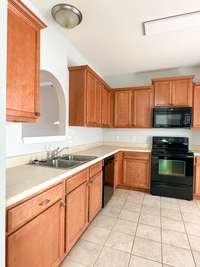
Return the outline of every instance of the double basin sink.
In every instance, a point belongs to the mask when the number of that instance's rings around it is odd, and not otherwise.
[[[53,158],[49,158],[42,160],[35,160],[31,162],[31,164],[39,166],[49,167],[61,169],[69,169],[77,167],[80,165],[90,161],[98,157],[93,156],[79,155],[78,155],[64,155],[62,156]]]

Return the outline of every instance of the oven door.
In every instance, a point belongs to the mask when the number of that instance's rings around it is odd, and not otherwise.
[[[193,155],[188,154],[175,154],[177,155],[168,154],[162,155],[164,154],[160,154],[156,155],[152,155],[152,173],[151,178],[153,183],[159,183],[167,185],[178,186],[185,185],[192,186],[193,184]]]
[[[153,127],[156,128],[191,128],[191,112],[190,108],[154,108],[153,119]]]

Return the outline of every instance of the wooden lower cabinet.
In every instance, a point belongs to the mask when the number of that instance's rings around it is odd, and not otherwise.
[[[198,157],[196,157],[195,160],[195,173],[194,188],[194,197],[200,199],[200,156]]]
[[[123,185],[136,189],[150,190],[149,189],[150,183],[150,157],[149,153],[131,152],[126,152],[125,154],[124,152],[123,169]]]
[[[64,216],[65,212],[62,201],[58,201],[30,222],[25,225],[15,232],[11,234],[7,237],[7,267],[57,267],[62,259],[64,255]]]
[[[89,185],[89,222],[91,222],[95,217],[101,208],[102,206],[102,171],[100,172],[94,176],[90,178]]]
[[[67,193],[66,200],[66,253],[70,250],[80,237],[83,231],[84,231],[88,224],[88,182],[86,179],[85,181],[68,194]]]
[[[118,186],[123,184],[123,152],[119,152],[115,154],[114,163],[114,187],[116,188]]]

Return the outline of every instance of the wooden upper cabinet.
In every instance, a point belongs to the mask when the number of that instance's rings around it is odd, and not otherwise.
[[[172,77],[157,79],[153,80],[154,90],[154,105],[157,106],[178,106],[176,107],[187,106],[192,107],[193,91],[193,76],[182,76],[180,77]]]
[[[196,128],[200,128],[200,84],[196,84],[194,87],[194,94],[193,111],[193,127]]]
[[[109,90],[107,90],[107,86],[103,80],[88,66],[86,64],[85,66],[71,67],[69,69],[69,126],[80,126],[99,127],[104,126],[108,127],[110,124],[110,107]]]
[[[32,122],[36,121],[39,115],[39,82],[40,60],[40,30],[47,26],[38,18],[19,0],[8,0],[8,28],[7,61],[7,120],[11,121],[26,122]]]
[[[152,117],[153,97],[153,89],[150,87],[146,87],[142,88],[134,89],[132,92],[132,104],[131,108],[132,116],[131,115],[132,124],[131,122],[132,127],[139,128],[151,128],[152,126]]]
[[[116,91],[115,92],[115,96],[114,121],[114,126],[117,128],[126,128],[130,127],[131,123],[131,91],[129,90],[118,90]]]
[[[107,89],[104,85],[102,88],[102,127],[108,127],[106,128],[110,127],[111,123],[111,93],[109,89]]]

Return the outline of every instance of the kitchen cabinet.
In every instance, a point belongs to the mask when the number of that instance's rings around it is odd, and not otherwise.
[[[107,128],[109,128],[111,125],[111,91],[109,90],[104,86],[103,85],[102,92],[102,127]]]
[[[26,122],[35,122],[39,115],[39,89],[40,53],[40,31],[47,26],[38,18],[19,0],[8,0],[8,27],[7,60],[7,121]]]
[[[195,158],[195,169],[194,174],[195,172],[194,187],[194,196],[198,199],[200,199],[200,156],[196,157]]]
[[[70,252],[69,251],[78,240],[86,228],[88,224],[88,188],[89,170],[87,169],[83,171],[72,177],[68,180],[67,179],[66,188],[67,193],[66,200],[66,252]]]
[[[123,184],[134,189],[140,189],[146,191],[148,191],[150,186],[150,155],[149,153],[137,152],[124,152],[123,167]]]
[[[120,152],[116,153],[114,157],[115,157],[114,160],[114,187],[116,188],[118,186],[123,184],[123,152]]]
[[[194,89],[194,93],[193,110],[193,127],[196,128],[200,128],[200,84],[195,84]]]
[[[115,106],[114,111],[115,109],[114,116],[114,127],[119,128],[129,128],[131,124],[131,91],[129,90],[116,90],[115,93]]]
[[[7,267],[41,267],[58,266],[64,255],[64,221],[65,217],[64,200],[64,182],[52,189],[48,190],[43,194],[35,197],[9,210],[7,216],[8,222],[7,222],[10,227],[7,227]],[[30,215],[36,216],[30,220]],[[20,223],[24,222],[23,226],[19,227]],[[15,226],[19,228],[15,231],[13,231]],[[43,212],[39,213],[38,209],[43,210]],[[26,220],[29,220],[27,223]]]
[[[152,126],[152,117],[153,97],[153,91],[152,87],[142,87],[132,90],[132,91],[131,114],[131,126],[137,128],[151,128]]]
[[[193,76],[182,76],[180,77],[172,77],[157,79],[152,80],[154,87],[154,105],[157,106],[187,106],[192,107],[193,91]]]
[[[86,65],[87,66],[70,67],[69,70],[69,126],[78,126],[99,127],[104,126],[108,127],[110,123],[110,96],[108,86],[90,67]]]

